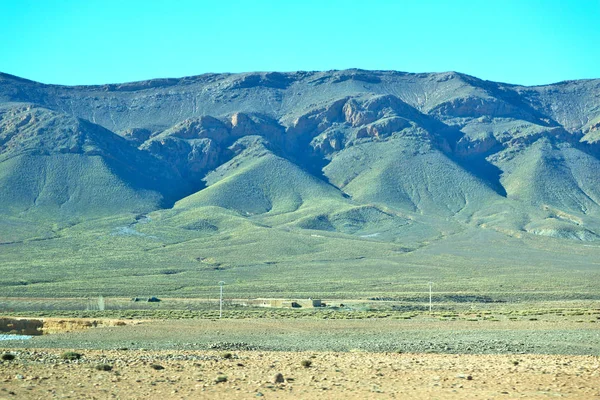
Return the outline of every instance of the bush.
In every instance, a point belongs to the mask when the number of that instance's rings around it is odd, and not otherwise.
[[[2,356],[0,358],[5,361],[10,361],[15,359],[15,357],[14,355],[9,353],[4,353],[6,354],[2,354]]]
[[[80,359],[82,355],[79,353],[71,351],[66,352],[62,353],[61,358],[65,360],[71,360],[71,361]]]
[[[159,302],[162,300],[154,296],[153,296],[149,298],[148,297],[147,302]]]
[[[215,382],[218,383],[222,383],[227,382],[228,379],[227,376],[223,375],[220,375],[216,377]]]
[[[230,359],[234,357],[233,356],[232,353],[227,352],[222,354],[222,358],[226,359]]]
[[[101,371],[111,371],[113,367],[111,365],[107,364],[99,364],[95,366],[95,369]]]
[[[306,368],[307,368],[311,367],[312,363],[312,361],[308,360],[303,360],[301,363],[302,366]]]
[[[151,364],[150,367],[156,370],[162,370],[165,368],[161,365],[157,364]]]

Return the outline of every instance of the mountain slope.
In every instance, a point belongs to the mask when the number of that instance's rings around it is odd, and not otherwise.
[[[177,177],[153,158],[133,148],[123,139],[101,127],[79,119],[28,105],[0,109],[0,185],[3,189],[0,193],[0,203],[3,213],[9,214],[24,213],[33,213],[39,216],[44,215],[52,219],[71,218],[86,218],[125,212],[146,212],[169,204],[182,188],[174,190],[167,185],[168,181],[177,182]]]
[[[487,291],[489,297],[502,297],[496,283],[520,294],[509,298],[555,298],[557,287],[578,299],[593,298],[597,280],[600,231],[600,79],[531,87],[486,81],[456,72],[412,74],[394,71],[351,71],[220,74],[97,86],[47,85],[0,73],[0,285],[3,294],[88,296],[101,290],[130,297],[132,289],[183,296],[211,295],[215,283],[225,279],[240,298],[259,295],[334,296],[365,297],[385,293],[394,297],[401,284],[418,294],[430,280],[443,281],[444,290]]]
[[[502,215],[506,209],[514,210],[520,222],[485,217],[485,226],[534,233],[540,230],[527,228],[527,224],[544,224],[545,213],[540,207],[549,206],[567,214],[578,214],[583,228],[596,231],[596,175],[595,122],[600,114],[599,81],[589,80],[530,88],[481,80],[461,73],[411,74],[392,71],[351,70],[320,72],[220,74],[99,86],[68,87],[42,84],[4,74],[0,74],[0,98],[3,102],[1,182],[7,189],[1,198],[9,213],[53,207],[59,214],[104,215],[122,212],[142,212],[160,209],[178,200],[188,208],[218,205],[248,215],[260,214],[279,215],[277,223],[292,224],[332,212],[333,203],[347,204],[350,196],[354,206],[374,204],[398,212],[478,225],[477,215]],[[268,146],[262,150],[240,150],[259,137]],[[311,217],[297,211],[308,209],[312,203]],[[545,139],[556,144],[539,147]],[[427,222],[435,232],[437,221]]]
[[[357,146],[335,157],[325,169],[326,174],[332,182],[358,201],[383,204],[389,207],[427,214],[435,214],[446,217],[462,213],[471,213],[500,197],[490,188],[449,159],[439,150],[432,149],[429,144],[417,141],[413,142],[406,140],[381,143],[367,143]]]
[[[277,156],[267,149],[259,138],[249,136],[245,138],[243,148],[239,150],[239,154],[206,176],[207,188],[197,193],[180,200],[175,206],[188,208],[204,206],[217,206],[235,210],[247,215],[269,213],[278,214],[296,211],[306,203],[311,202],[343,201],[342,195],[333,188],[302,170],[287,160]]]

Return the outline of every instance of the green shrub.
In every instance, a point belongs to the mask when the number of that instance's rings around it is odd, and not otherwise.
[[[150,367],[156,370],[163,370],[165,369],[162,365],[156,364],[151,364]]]
[[[4,353],[0,358],[4,361],[10,361],[15,359],[15,356],[12,354],[8,353]]]
[[[111,365],[107,364],[97,364],[95,367],[96,370],[103,371],[111,371],[113,367]]]
[[[228,379],[227,376],[223,375],[220,375],[216,377],[215,382],[218,383],[222,383],[227,382]]]
[[[311,367],[312,363],[312,361],[308,360],[303,360],[301,363],[302,366],[306,368],[307,368]]]
[[[61,358],[65,360],[71,360],[71,361],[80,359],[82,355],[79,353],[71,351],[66,352],[62,353]]]

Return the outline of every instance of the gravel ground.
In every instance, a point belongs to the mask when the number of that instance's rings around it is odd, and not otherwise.
[[[129,399],[194,399],[199,398],[222,399],[248,399],[255,398],[278,399],[313,399],[317,397],[331,399],[400,398],[423,399],[453,399],[476,398],[494,399],[541,398],[600,399],[600,359],[596,356],[535,355],[481,355],[413,354],[355,352],[278,352],[240,351],[228,353],[212,351],[82,350],[80,360],[68,361],[61,359],[62,350],[13,350],[14,361],[0,361],[0,399],[36,399],[59,398],[84,399],[112,398]],[[98,365],[111,367],[110,371],[98,370]]]
[[[95,398],[146,399],[151,398],[172,399],[329,398],[360,399],[373,398],[450,399],[478,398],[495,399],[563,397],[577,399],[600,399],[600,324],[566,319],[503,321],[447,321],[423,317],[409,320],[382,319],[356,320],[280,319],[218,319],[129,321],[123,326],[106,326],[34,337],[28,340],[1,341],[0,354],[13,354],[15,359],[0,361],[0,399]],[[81,359],[68,361],[60,356],[66,349],[82,353]],[[62,325],[77,327],[76,322]]]
[[[131,349],[228,350],[297,351],[352,351],[465,354],[545,354],[600,355],[600,324],[551,321],[445,321],[421,319],[409,320],[378,319],[374,320],[333,320],[287,319],[274,320],[260,319],[224,320],[175,320],[136,322],[126,326],[93,328],[86,331],[40,336],[24,341],[2,341],[3,347],[112,349],[125,348]]]

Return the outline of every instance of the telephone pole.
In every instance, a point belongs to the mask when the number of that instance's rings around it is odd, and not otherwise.
[[[428,284],[429,286],[429,309],[430,315],[432,312],[432,290],[433,282],[429,282]]]
[[[223,286],[225,283],[224,281],[220,281],[219,283],[220,289],[220,294],[219,313],[219,318],[222,318],[223,300]]]

